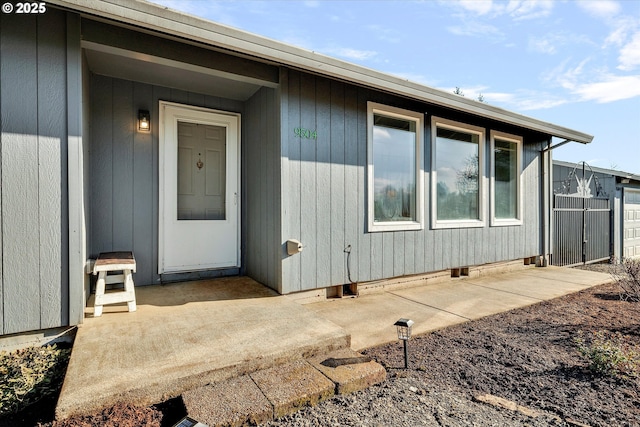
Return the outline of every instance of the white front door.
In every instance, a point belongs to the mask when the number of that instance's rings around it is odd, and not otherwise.
[[[240,266],[239,241],[239,157],[240,115],[165,102],[161,102],[160,106],[159,177],[159,273],[183,272],[208,269]]]

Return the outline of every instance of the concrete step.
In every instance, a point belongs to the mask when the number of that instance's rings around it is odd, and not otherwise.
[[[301,359],[239,377],[187,391],[182,396],[189,417],[210,427],[219,426],[239,426],[259,424],[289,414],[309,405],[314,405],[337,394],[344,394],[358,391],[385,380],[386,372],[381,365],[364,356],[349,349],[343,349],[306,359]]]

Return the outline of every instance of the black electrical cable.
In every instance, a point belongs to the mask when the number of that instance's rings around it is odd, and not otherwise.
[[[351,249],[351,245],[348,245],[343,252],[347,254],[347,267],[348,279],[351,284],[353,284],[354,283],[352,279],[351,280],[350,263]]]

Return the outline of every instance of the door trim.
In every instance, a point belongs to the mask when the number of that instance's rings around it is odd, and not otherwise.
[[[176,273],[223,268],[240,268],[241,258],[241,196],[241,114],[237,113],[165,101],[159,101],[159,116],[158,189],[159,193],[158,206],[158,274]],[[235,265],[212,265],[197,269],[177,270],[173,268],[168,268],[165,264],[165,219],[165,191],[168,186],[165,172],[165,152],[167,141],[167,137],[165,129],[166,121],[169,120],[166,108],[178,109],[185,119],[194,123],[211,124],[204,118],[202,113],[234,117],[237,121],[236,138],[237,161],[235,178],[237,191],[236,200],[236,216],[237,232],[236,239],[237,245]],[[169,116],[174,117],[174,113]]]

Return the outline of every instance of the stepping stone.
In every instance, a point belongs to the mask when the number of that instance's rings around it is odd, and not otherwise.
[[[306,406],[311,406],[334,395],[335,384],[304,360],[298,360],[290,363],[256,372],[250,375],[262,392],[273,406],[273,416],[277,418],[296,411]]]
[[[245,375],[240,377],[234,378],[218,383],[205,386],[185,392],[182,396],[189,417],[211,427],[223,425],[233,427],[260,424],[273,419],[273,409],[271,404],[249,376]]]
[[[386,371],[383,366],[368,357],[349,349],[341,349],[328,354],[321,355],[307,359],[309,363],[335,383],[335,388],[336,394],[346,394],[365,389],[375,384],[383,382],[386,378]]]

